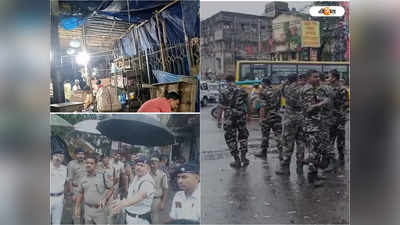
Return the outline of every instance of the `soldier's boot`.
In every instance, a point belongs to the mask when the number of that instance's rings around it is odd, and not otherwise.
[[[234,168],[239,168],[241,167],[241,163],[239,158],[237,154],[232,154],[234,159],[234,161],[230,163],[230,166]]]
[[[274,172],[278,175],[283,176],[290,176],[290,169],[289,165],[281,165],[280,169]]]
[[[313,185],[315,187],[319,187],[324,185],[324,183],[321,178],[320,175],[319,177],[317,171],[314,172],[309,172],[308,175],[308,179],[309,183]]]
[[[249,161],[246,157],[246,153],[248,153],[246,151],[242,151],[241,154],[241,162],[244,164],[241,166],[245,167],[249,165]]]
[[[264,159],[267,159],[267,150],[266,149],[262,149],[261,151],[253,155],[256,157]]]

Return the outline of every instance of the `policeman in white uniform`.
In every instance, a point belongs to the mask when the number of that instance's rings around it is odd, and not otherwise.
[[[135,176],[132,182],[129,186],[127,199],[121,200],[114,200],[112,204],[112,210],[114,214],[124,210],[126,214],[126,220],[127,224],[151,224],[151,208],[154,194],[155,190],[155,183],[153,179],[149,173],[150,171],[150,160],[145,157],[146,156],[141,155],[137,160],[135,166]]]
[[[196,164],[188,163],[182,165],[177,168],[177,180],[179,188],[182,190],[177,192],[174,197],[169,215],[172,220],[187,220],[200,223],[200,211],[201,207],[200,196],[201,191],[200,188],[200,183],[199,166]]]
[[[52,152],[50,164],[50,210],[51,224],[56,225],[60,224],[62,219],[64,196],[64,186],[67,180],[67,167],[61,164],[63,160],[64,156],[64,151],[62,146],[54,142],[63,142],[62,139],[57,136],[53,136],[52,139],[51,148]],[[59,141],[53,141],[55,137]]]

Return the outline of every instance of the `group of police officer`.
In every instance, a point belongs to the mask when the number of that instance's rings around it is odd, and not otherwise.
[[[160,213],[165,207],[168,191],[168,175],[160,167],[160,159],[156,157],[147,158],[144,154],[132,155],[131,161],[125,164],[120,161],[120,154],[114,152],[111,158],[107,151],[99,162],[98,156],[90,153],[86,153],[78,147],[75,151],[75,159],[69,162],[67,166],[63,165],[65,151],[62,147],[52,144],[50,167],[50,210],[51,224],[60,224],[63,215],[64,193],[72,193],[73,209],[73,224],[80,224],[160,224]],[[200,183],[199,168],[197,164],[187,163],[178,167],[173,175],[177,177],[178,186],[182,189],[175,194],[170,211],[168,221],[161,221],[167,223],[200,223]]]
[[[276,175],[290,176],[290,162],[296,143],[296,151],[297,173],[303,173],[303,166],[308,166],[308,180],[315,186],[323,186],[324,173],[336,171],[344,166],[345,128],[349,103],[349,93],[343,85],[338,70],[332,70],[326,75],[314,70],[310,70],[303,74],[290,74],[286,82],[279,88],[272,87],[271,82],[267,77],[262,80],[262,89],[258,95],[261,102],[261,108],[259,113],[262,136],[261,151],[254,155],[267,160],[267,152],[269,145],[270,131],[273,131],[279,154],[280,169],[276,171]],[[224,123],[225,139],[234,160],[229,166],[237,168],[249,166],[249,161],[246,157],[247,151],[247,142],[249,135],[247,128],[248,94],[244,89],[235,85],[233,75],[226,78],[229,87],[221,91],[219,100],[224,116]],[[282,112],[281,99],[285,100],[284,114]],[[338,155],[336,159],[335,141]],[[308,150],[307,159],[304,151]]]

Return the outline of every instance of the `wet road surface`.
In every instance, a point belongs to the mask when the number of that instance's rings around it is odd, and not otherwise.
[[[307,182],[307,166],[304,167],[304,175],[297,175],[295,160],[292,160],[290,177],[282,177],[275,175],[275,170],[279,169],[279,161],[277,152],[272,141],[267,161],[254,157],[254,153],[260,151],[261,133],[257,120],[249,121],[248,128],[250,132],[248,157],[251,163],[247,168],[233,169],[228,166],[232,159],[224,141],[223,130],[217,128],[216,122],[210,115],[211,106],[202,108],[201,119],[201,155],[202,159],[201,166],[202,200],[202,223],[211,224],[308,224],[349,224],[349,177],[348,164],[349,160],[348,147],[346,145],[346,166],[336,173],[329,174],[324,186],[315,188]]]

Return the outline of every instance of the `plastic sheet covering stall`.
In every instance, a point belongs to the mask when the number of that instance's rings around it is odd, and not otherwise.
[[[156,22],[154,18],[151,18],[148,23],[138,28],[137,28],[139,32],[141,47],[143,49],[150,50],[154,51],[159,49],[160,43],[158,39],[158,35]]]
[[[95,12],[99,15],[103,15],[107,17],[112,17],[116,20],[125,21],[129,21],[129,19],[131,23],[140,23],[146,20],[152,18],[154,11],[159,10],[166,5],[172,1],[159,1],[129,0],[129,8],[126,1],[116,0],[105,0],[103,1],[59,1],[60,9],[62,17],[69,18],[75,17],[76,18],[82,19],[86,18],[94,12]],[[128,8],[129,10],[129,16],[128,13]]]
[[[200,22],[198,13],[199,9],[199,1],[182,0],[164,10],[160,14],[160,20],[165,22],[165,27],[167,43],[167,47],[179,44],[185,42],[185,34],[190,38],[199,37],[199,26]],[[123,39],[121,46],[117,45],[114,46],[114,50],[118,53],[118,49],[122,48],[122,55],[117,56],[135,56],[138,54],[137,49],[155,51],[160,49],[160,41],[158,37],[158,31],[156,21],[154,17],[151,17],[146,24],[137,28],[132,29]],[[124,45],[130,45],[132,44],[127,42],[126,38],[130,36],[134,38],[135,29],[136,29],[140,37],[139,47],[137,45],[134,52],[127,52],[132,48]],[[184,23],[185,25],[185,32],[184,31]]]
[[[130,57],[137,55],[137,51],[136,44],[135,40],[133,36],[133,32],[129,32],[126,36],[121,39],[121,46],[123,50],[123,55],[132,56]]]
[[[182,75],[177,75],[163,71],[157,70],[153,70],[153,73],[156,78],[158,83],[167,83],[178,82],[182,77],[186,77]]]
[[[168,44],[173,44],[182,43],[185,41],[184,36],[183,25],[181,4],[175,4],[162,12],[160,16],[165,22],[166,29],[166,34],[168,42]]]
[[[200,35],[200,22],[199,15],[200,1],[186,0],[185,0],[181,2],[182,8],[183,16],[185,31],[186,33],[189,38],[199,37]]]

